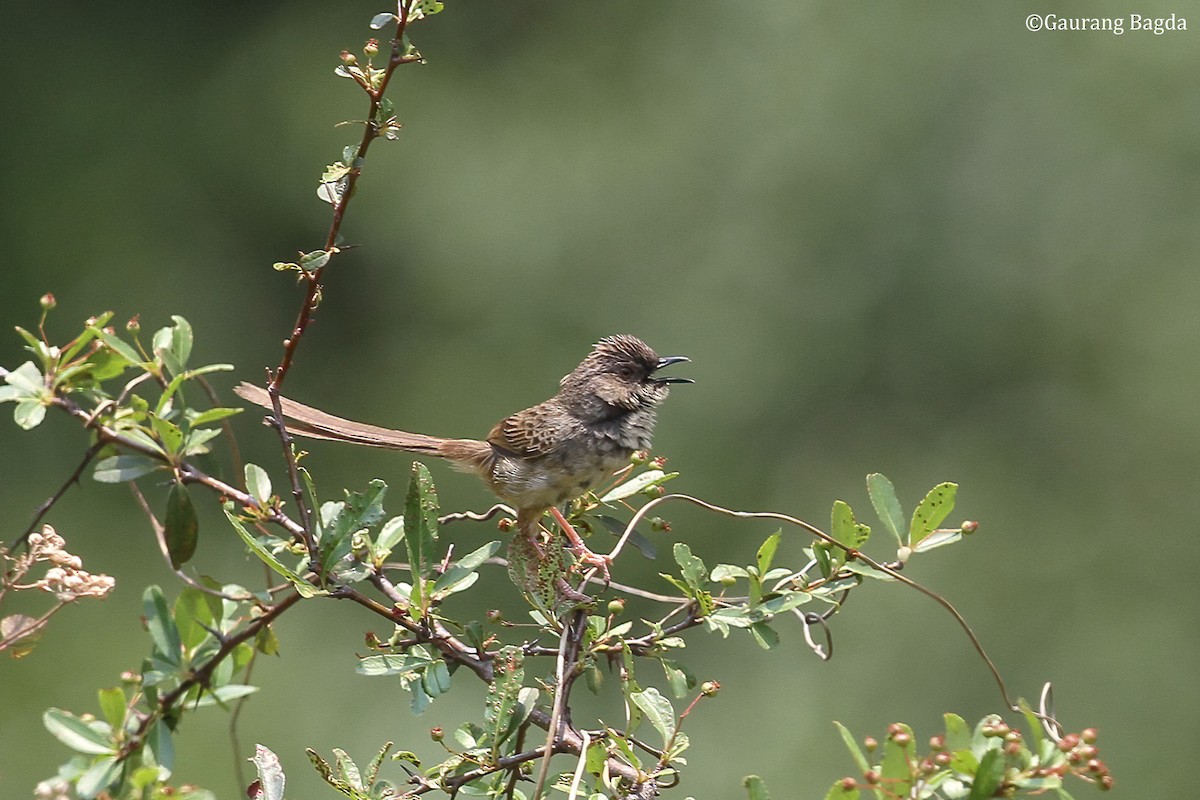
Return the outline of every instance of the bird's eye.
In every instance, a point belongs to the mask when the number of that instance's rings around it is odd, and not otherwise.
[[[622,378],[631,379],[634,377],[634,368],[626,363],[618,368],[618,373]]]

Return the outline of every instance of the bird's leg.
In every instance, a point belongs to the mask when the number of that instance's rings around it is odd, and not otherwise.
[[[583,563],[598,568],[606,584],[611,582],[609,567],[613,562],[612,556],[597,554],[589,548],[558,508],[551,506],[550,512],[570,542],[573,554]]]

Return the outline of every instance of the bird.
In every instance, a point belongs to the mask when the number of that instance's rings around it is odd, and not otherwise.
[[[446,438],[386,428],[345,419],[283,397],[279,399],[288,432],[301,436],[404,451],[443,459],[459,470],[477,474],[496,497],[516,510],[516,527],[541,552],[537,539],[541,517],[548,511],[556,518],[579,561],[599,568],[607,579],[610,557],[591,552],[557,507],[587,493],[626,464],[635,451],[650,449],[659,405],[667,398],[671,384],[693,383],[692,379],[659,375],[660,369],[691,360],[683,356],[661,357],[636,335],[620,334],[601,338],[579,365],[560,380],[557,393],[545,401],[501,419],[483,440]],[[271,396],[265,388],[243,382],[233,390],[239,397],[273,411]]]

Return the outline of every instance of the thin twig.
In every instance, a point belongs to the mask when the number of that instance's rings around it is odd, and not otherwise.
[[[72,485],[77,484],[84,471],[98,453],[106,444],[98,440],[89,447],[80,463],[72,473],[53,495],[43,502],[35,511],[34,517],[27,528],[14,542],[14,547],[23,545],[41,522],[44,517],[63,496]]]

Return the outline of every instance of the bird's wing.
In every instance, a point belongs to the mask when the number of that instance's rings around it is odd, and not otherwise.
[[[487,441],[498,449],[522,458],[535,458],[546,455],[560,442],[574,433],[579,422],[559,408],[547,402],[512,415],[497,423],[487,437]]]

